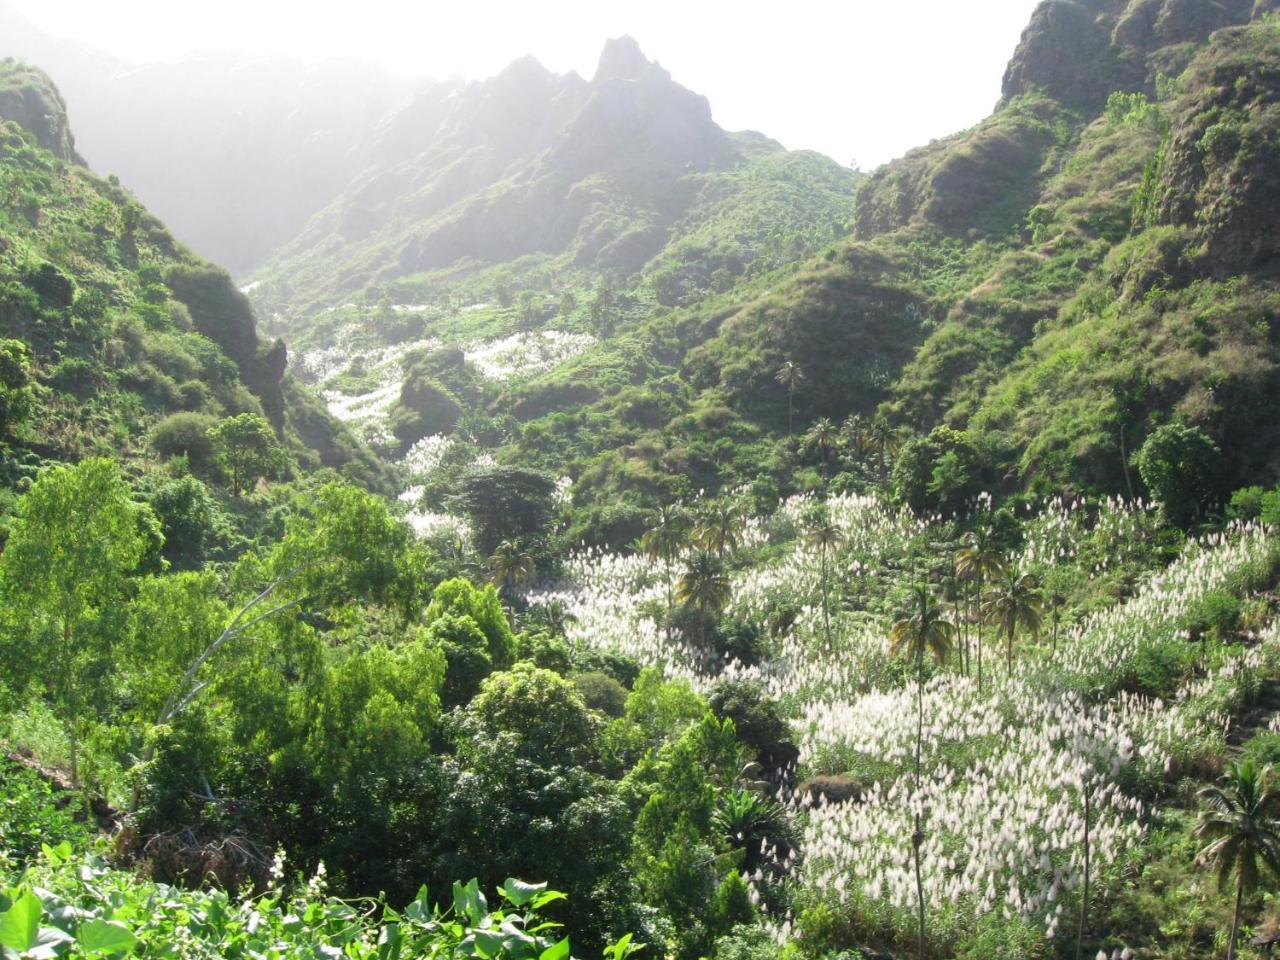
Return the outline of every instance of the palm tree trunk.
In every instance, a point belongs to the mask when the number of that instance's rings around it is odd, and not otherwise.
[[[1237,888],[1234,906],[1232,925],[1229,942],[1227,960],[1235,960],[1236,954],[1236,948],[1242,904],[1243,888],[1243,874],[1239,873],[1237,879]]]
[[[923,839],[921,811],[917,809],[914,813],[913,849],[915,881],[917,895],[918,929],[918,960],[925,960],[925,908],[923,894],[921,858],[921,850]],[[918,803],[921,789],[922,769],[923,693],[923,650],[917,655],[917,729],[915,767],[916,798]]]
[[[1082,783],[1082,791],[1084,807],[1083,871],[1083,885],[1076,948],[1076,960],[1082,960],[1083,943],[1087,920],[1089,897],[1090,865],[1090,795],[1087,780]]]
[[[829,613],[829,595],[827,565],[827,549],[824,544],[821,553],[821,576],[822,598],[822,607],[824,626],[824,634],[826,645],[829,652],[831,645],[831,639]]]
[[[1015,629],[1011,624],[1007,638],[1007,674],[1012,675],[1013,651],[1013,647],[1015,636]]]
[[[982,580],[979,576],[976,589],[978,612],[976,620],[976,645],[977,675],[979,691],[981,691],[983,686],[982,657],[982,621],[981,617],[982,597]]]
[[[664,625],[666,641],[669,647],[672,640],[672,626],[671,622],[674,608],[674,595],[672,559],[668,551],[666,558],[666,587],[667,603],[666,616]]]

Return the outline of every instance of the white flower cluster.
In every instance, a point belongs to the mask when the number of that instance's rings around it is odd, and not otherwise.
[[[493,342],[471,344],[465,348],[465,357],[488,379],[505,381],[532,376],[549,370],[583,352],[596,343],[596,338],[585,334],[546,329],[541,331],[518,333]]]
[[[834,608],[829,642],[820,611],[822,557],[819,548],[798,535],[770,561],[733,574],[731,612],[762,623],[781,600],[800,610],[776,642],[776,656],[764,665],[710,664],[676,637],[669,642],[659,620],[674,580],[661,561],[598,550],[582,550],[568,562],[569,584],[537,599],[558,599],[572,615],[571,640],[622,652],[704,689],[721,677],[754,679],[789,709],[804,767],[813,773],[867,771],[862,801],[798,806],[805,824],[799,882],[844,900],[877,903],[908,918],[916,905],[911,843],[916,811],[923,817],[922,875],[933,922],[969,922],[977,915],[998,912],[1036,926],[1051,940],[1063,927],[1083,878],[1084,791],[1090,796],[1090,856],[1095,864],[1113,863],[1142,838],[1149,812],[1124,785],[1159,779],[1198,752],[1222,743],[1227,717],[1266,669],[1280,669],[1280,626],[1271,626],[1243,653],[1191,682],[1168,702],[1122,692],[1123,680],[1150,645],[1177,642],[1184,618],[1207,593],[1232,585],[1272,549],[1266,531],[1254,525],[1188,544],[1174,564],[1148,577],[1129,599],[1065,628],[1054,653],[1043,644],[1020,653],[1008,675],[998,655],[981,691],[974,678],[942,672],[923,687],[923,783],[915,782],[916,690],[886,670],[888,622],[879,614]],[[1055,500],[1030,519],[1018,565],[1039,571],[1059,567],[1073,577],[1101,576],[1107,551],[1136,549],[1153,529],[1150,508],[1112,501],[1095,507]],[[832,497],[827,510],[843,536],[832,575],[847,594],[857,595],[883,578],[909,579],[902,562],[928,524],[869,497]],[[764,545],[781,530],[800,534],[811,500],[800,497],[782,503],[772,519],[746,521],[740,534],[745,545]],[[1087,703],[1077,691],[1096,691]]]

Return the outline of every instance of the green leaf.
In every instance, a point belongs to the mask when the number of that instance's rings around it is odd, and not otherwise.
[[[87,954],[101,955],[105,956],[131,951],[139,942],[136,936],[120,922],[95,919],[82,925],[79,930],[77,939],[82,950]]]
[[[500,891],[503,897],[516,907],[522,907],[529,903],[535,896],[546,889],[547,884],[530,884],[514,878],[507,878]]]
[[[531,909],[535,911],[539,910],[545,905],[558,900],[567,899],[567,895],[560,891],[548,890],[535,896],[532,900],[530,905]]]
[[[403,936],[399,923],[386,923],[380,931],[378,941],[378,960],[399,960],[403,943]]]
[[[538,960],[568,960],[571,951],[569,938],[567,937],[543,951]]]
[[[68,841],[63,841],[55,847],[51,847],[46,844],[41,843],[41,849],[43,854],[50,864],[56,867],[68,862],[71,858],[74,850]]]
[[[0,914],[0,946],[21,953],[37,945],[43,909],[41,903],[29,890],[20,895],[9,909]]]
[[[478,881],[474,877],[465,887],[455,881],[453,885],[454,907],[458,915],[466,918],[471,926],[475,926],[479,924],[487,912],[487,903],[483,895],[480,891]]]

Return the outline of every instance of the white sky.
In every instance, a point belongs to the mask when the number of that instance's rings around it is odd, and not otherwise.
[[[397,73],[428,76],[488,77],[516,58],[530,52],[553,71],[576,70],[589,78],[605,38],[629,33],[682,84],[709,97],[717,121],[728,129],[758,129],[792,148],[811,148],[869,169],[915,146],[964,128],[985,116],[998,98],[1003,69],[1038,0],[739,0],[541,0],[455,0],[449,4],[425,0],[24,0],[8,1],[49,33],[81,40],[132,60],[177,59],[190,53],[233,51],[317,59],[348,57],[379,62]]]

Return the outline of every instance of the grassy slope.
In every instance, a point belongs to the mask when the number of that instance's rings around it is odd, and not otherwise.
[[[264,412],[278,425],[303,464],[347,466],[369,483],[377,483],[384,469],[362,452],[291,378],[281,377],[278,367],[283,345],[259,344],[250,307],[225,274],[184,250],[155,218],[115,183],[98,178],[68,155],[58,156],[41,146],[16,122],[0,121],[0,336],[22,340],[30,349],[37,383],[33,416],[10,437],[9,465],[109,453],[142,463],[152,457],[145,442],[150,427],[169,413],[186,410],[218,415],[247,411]],[[0,76],[0,86],[44,103],[41,141],[71,144],[61,104],[46,77],[9,61]]]

